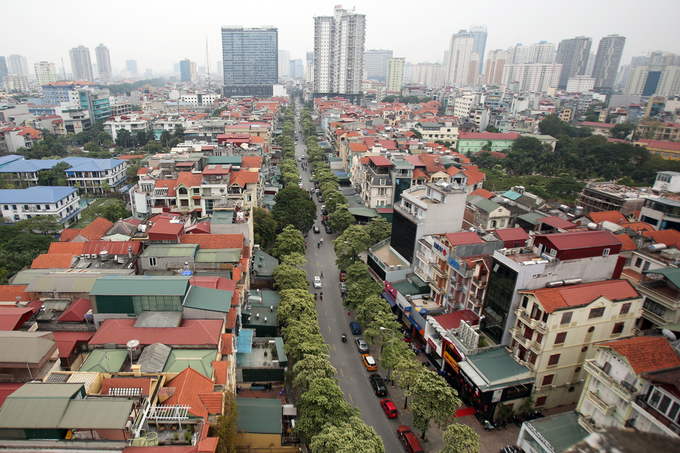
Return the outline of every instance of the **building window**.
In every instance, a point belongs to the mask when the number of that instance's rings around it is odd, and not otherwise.
[[[610,252],[610,250],[611,249],[607,248],[603,250],[603,252],[602,256],[608,256]]]
[[[660,303],[655,302],[650,299],[646,299],[644,303],[643,308],[649,312],[661,317],[665,317],[666,309],[666,308],[659,304]]]
[[[566,340],[567,332],[561,332],[556,335],[556,338],[554,343],[555,345],[560,344],[564,344]]]
[[[642,258],[637,258],[635,264],[635,266],[633,267],[640,268],[643,262]]]
[[[545,406],[545,405],[547,401],[547,396],[542,396],[536,399],[536,407],[538,407]]]
[[[613,335],[621,334],[623,332],[624,328],[624,322],[620,322],[615,324],[613,329],[612,334]]]
[[[599,307],[601,308],[595,308],[590,310],[589,317],[589,319],[598,318],[603,316],[605,308],[603,307]]]
[[[542,381],[541,386],[544,386],[551,385],[553,381],[555,375],[553,374],[549,374],[551,375],[546,375],[544,376]]]
[[[561,325],[570,323],[572,318],[573,312],[565,312],[567,313],[563,313],[560,324],[562,324]]]
[[[157,259],[155,257],[151,257],[150,259],[149,257],[149,265],[153,267],[155,267],[157,264]]]
[[[628,314],[631,307],[631,303],[624,303],[621,308],[620,315],[627,314]]]
[[[548,366],[554,366],[558,364],[559,360],[561,354],[552,354],[549,359]]]
[[[535,341],[540,345],[542,343],[543,335],[541,333],[537,333],[537,336]]]

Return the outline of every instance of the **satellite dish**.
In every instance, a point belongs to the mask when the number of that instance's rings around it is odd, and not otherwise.
[[[670,341],[672,342],[677,340],[677,338],[675,334],[671,331],[668,329],[662,329],[661,333]]]

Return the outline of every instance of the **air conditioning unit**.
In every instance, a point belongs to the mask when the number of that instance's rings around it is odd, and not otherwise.
[[[584,384],[585,380],[586,379],[580,379],[578,383],[580,384]]]
[[[557,386],[556,385],[552,385],[550,386],[551,390],[557,389],[556,388]]]
[[[571,382],[565,382],[564,386],[567,387],[569,387],[571,384]]]

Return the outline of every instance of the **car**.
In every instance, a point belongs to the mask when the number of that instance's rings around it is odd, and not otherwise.
[[[319,195],[318,197],[318,201],[321,203],[325,202],[325,200],[323,196]]]
[[[377,396],[383,396],[387,395],[387,388],[383,380],[379,374],[370,374],[369,379],[374,391]]]
[[[362,360],[365,367],[366,367],[367,371],[377,371],[377,364],[374,358],[369,354],[363,354],[362,356]]]
[[[361,335],[361,328],[358,323],[354,322],[350,322],[349,324],[350,330],[353,335]]]
[[[322,281],[320,277],[318,276],[314,276],[313,283],[314,288],[322,288]]]
[[[397,434],[405,449],[409,453],[423,453],[423,450],[418,441],[417,437],[408,426],[402,425],[397,428]]]
[[[388,418],[397,418],[398,416],[398,411],[396,406],[391,400],[386,398],[387,399],[382,399],[380,403],[382,408],[386,414]]]
[[[320,233],[320,231],[319,227],[315,225],[313,228],[313,232],[316,233]]]
[[[369,352],[369,348],[367,344],[364,340],[364,339],[360,337],[355,339],[356,344],[360,353],[367,353]]]
[[[339,285],[341,293],[346,293],[347,291],[347,286],[345,282],[340,282]]]
[[[339,272],[339,278],[340,282],[345,282],[346,280],[346,271],[343,269],[342,268]]]
[[[332,234],[333,232],[330,226],[328,225],[326,225],[325,228],[326,233],[328,234]]]
[[[320,189],[317,188],[315,191],[315,192],[318,196],[320,193]]]

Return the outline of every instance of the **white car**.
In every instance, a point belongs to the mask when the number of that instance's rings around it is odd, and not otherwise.
[[[314,276],[313,282],[314,288],[321,288],[322,286],[322,281],[320,277],[318,276]]]

